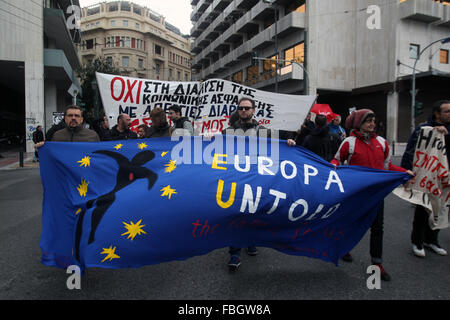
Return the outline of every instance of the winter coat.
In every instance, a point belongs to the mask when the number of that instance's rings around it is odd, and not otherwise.
[[[368,141],[365,139],[359,131],[353,130],[348,138],[345,139],[340,146],[339,149],[331,163],[338,165],[342,165],[346,160],[348,165],[354,165],[363,166],[376,169],[397,171],[404,172],[407,170],[403,168],[393,165],[390,160],[389,155],[389,144],[385,139],[372,133]]]
[[[134,132],[129,129],[124,130],[126,131],[121,132],[117,129],[117,125],[115,125],[111,130],[111,140],[123,140],[136,139],[138,138],[137,133]]]
[[[96,142],[100,141],[98,134],[93,130],[88,129],[81,126],[75,128],[71,128],[67,127],[54,133],[52,141],[61,142]]]
[[[309,150],[318,155],[327,161],[331,161],[332,160],[340,145],[341,140],[339,136],[335,134],[329,132],[329,127],[325,126],[324,127],[318,128],[313,129],[308,136],[306,136],[303,142],[302,146]]]

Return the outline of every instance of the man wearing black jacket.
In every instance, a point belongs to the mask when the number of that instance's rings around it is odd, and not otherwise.
[[[122,114],[118,116],[117,121],[117,125],[112,128],[111,131],[111,140],[120,140],[137,139],[137,134],[134,132],[130,130],[131,120],[130,116],[127,114]]]
[[[183,129],[184,131],[182,135],[194,135],[194,132],[192,124],[190,120],[186,117],[182,117],[181,114],[181,108],[177,105],[172,105],[169,109],[169,118],[172,120],[173,124],[171,128],[170,129],[172,135],[174,131],[175,131],[179,129]]]
[[[402,158],[401,165],[404,169],[412,170],[416,144],[421,127],[430,126],[445,134],[445,140],[447,160],[450,164],[450,101],[446,100],[442,100],[436,102],[433,106],[432,111],[432,115],[428,121],[419,125],[415,130],[410,137],[405,151]],[[425,252],[424,247],[426,247],[440,255],[447,255],[447,253],[438,243],[438,234],[439,230],[432,230],[428,223],[428,218],[429,214],[423,206],[417,205],[415,211],[411,239],[413,246],[413,254],[419,257],[425,257]]]
[[[334,158],[334,156],[339,148],[341,140],[340,137],[333,133],[329,133],[329,128],[327,125],[327,118],[323,115],[317,115],[315,119],[315,127],[304,139],[302,146],[323,158],[324,159],[329,162]]]

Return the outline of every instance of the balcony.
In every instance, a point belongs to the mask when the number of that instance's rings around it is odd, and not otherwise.
[[[70,86],[74,85],[80,93],[82,92],[80,85],[70,64],[63,50],[51,49],[44,49],[44,58],[45,78],[57,81],[58,86],[68,89]]]
[[[443,19],[441,24],[439,24],[439,26],[448,27],[450,27],[450,5],[445,5],[443,9]]]
[[[45,35],[55,43],[56,47],[63,50],[66,57],[73,69],[79,69],[81,66],[79,58],[73,40],[72,35],[67,27],[66,20],[65,16],[62,10],[58,9],[48,8],[44,8],[44,29]]]
[[[278,70],[278,83],[290,81],[299,81],[304,80],[304,74],[303,70],[299,65],[295,64],[291,64],[283,67]],[[275,84],[275,71],[270,71],[261,74],[255,79],[250,79],[246,81],[246,85],[250,85],[254,88],[259,89],[271,86]]]
[[[435,1],[429,0],[408,0],[400,4],[400,19],[410,19],[427,23],[429,23],[441,20],[443,17],[444,5]]]

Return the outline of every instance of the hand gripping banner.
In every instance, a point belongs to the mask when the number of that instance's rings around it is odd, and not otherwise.
[[[48,266],[66,267],[74,264],[83,267],[122,268],[137,267],[175,260],[182,260],[228,246],[245,247],[251,244],[275,249],[287,254],[311,257],[335,263],[358,243],[373,222],[380,203],[395,187],[409,179],[407,174],[353,166],[341,166],[337,168],[301,147],[288,147],[284,141],[250,137],[222,136],[218,135],[209,140],[199,137],[178,137],[176,141],[165,138],[94,143],[72,143],[50,142],[40,149],[41,173],[44,192],[41,245],[43,263]]]

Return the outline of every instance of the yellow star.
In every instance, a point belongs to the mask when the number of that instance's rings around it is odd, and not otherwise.
[[[130,224],[128,224],[125,222],[122,223],[124,224],[127,231],[120,236],[124,236],[128,234],[128,238],[126,239],[130,239],[133,241],[136,236],[137,235],[146,234],[146,232],[141,228],[145,227],[145,225],[141,225],[142,219],[135,224],[131,221],[130,220]]]
[[[76,212],[75,215],[78,215],[82,210],[80,207]]]
[[[176,169],[177,168],[176,163],[176,161],[170,160],[170,162],[164,166],[166,167],[165,171],[166,173],[170,173]]]
[[[80,167],[84,166],[85,168],[89,166],[90,168],[90,162],[91,158],[88,156],[85,157],[81,160],[76,163],[80,163]]]
[[[83,179],[82,178],[81,185],[79,185],[77,189],[81,197],[86,197],[88,189],[89,182],[87,182]]]
[[[148,147],[149,146],[145,143],[142,143],[138,144],[139,149],[143,150],[144,149]]]
[[[118,144],[114,147],[116,150],[120,150],[123,146],[122,144]]]
[[[109,259],[111,262],[113,259],[117,259],[121,257],[119,256],[115,253],[116,247],[113,248],[112,245],[108,248],[103,248],[103,252],[100,254],[104,254],[108,255],[100,262],[102,263]]]
[[[162,152],[161,155],[161,157],[163,157],[169,153],[170,152]]]
[[[163,191],[163,195],[162,193],[161,197],[167,196],[169,199],[170,200],[172,195],[175,194],[177,194],[176,189],[171,189],[170,185],[168,186],[167,186],[160,190],[161,191]]]

